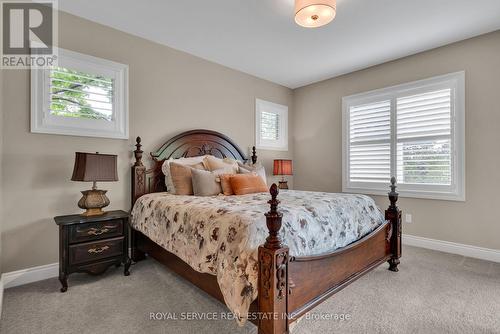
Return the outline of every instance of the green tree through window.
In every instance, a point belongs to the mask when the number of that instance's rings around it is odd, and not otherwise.
[[[79,72],[64,68],[56,67],[50,71],[50,95],[51,93],[50,113],[57,116],[104,120],[111,121],[113,117],[113,80],[105,77]]]

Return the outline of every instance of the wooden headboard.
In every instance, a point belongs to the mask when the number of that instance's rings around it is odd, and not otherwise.
[[[141,149],[141,138],[137,136],[134,154],[136,160],[132,168],[132,206],[139,197],[148,193],[161,192],[166,191],[165,180],[165,176],[161,168],[165,160],[172,158],[192,157],[204,155],[212,155],[221,158],[227,157],[246,162],[248,159],[241,149],[228,137],[220,133],[209,130],[191,130],[180,134],[170,139],[166,142],[156,151],[151,153],[153,164],[152,169],[147,169],[142,162],[143,151]],[[254,146],[251,158],[253,164],[257,163],[257,159],[255,147]]]

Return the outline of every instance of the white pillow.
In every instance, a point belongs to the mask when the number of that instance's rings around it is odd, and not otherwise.
[[[192,184],[194,196],[214,196],[219,195],[222,191],[221,184],[217,180],[217,175],[209,171],[192,169]]]
[[[167,188],[167,192],[173,194],[175,194],[175,187],[172,181],[171,175],[170,172],[170,163],[173,162],[184,165],[191,165],[199,163],[202,163],[205,156],[199,156],[195,157],[183,158],[175,159],[171,158],[167,160],[165,160],[162,166],[162,172],[164,173],[165,177],[165,183]]]
[[[211,171],[192,169],[192,182],[193,192],[195,196],[213,196],[218,195],[222,193],[222,189],[221,184],[220,175],[225,174],[230,174],[234,173],[234,169],[228,165],[227,167]]]
[[[248,159],[245,163],[241,161],[237,161],[238,166],[247,170],[253,170],[264,166],[262,164],[259,160],[258,162],[254,164],[249,160]]]
[[[263,180],[266,185],[267,185],[267,179],[266,172],[264,167],[260,165],[257,167],[245,165],[242,168],[241,164],[239,168],[239,173],[241,174],[245,174],[254,173],[260,176]]]

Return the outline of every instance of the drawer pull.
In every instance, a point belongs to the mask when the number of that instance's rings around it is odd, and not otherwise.
[[[107,246],[105,246],[94,248],[89,249],[88,252],[90,254],[98,254],[103,252],[109,249],[110,247],[106,245]]]
[[[97,236],[106,233],[110,231],[108,228],[96,229],[97,228],[92,228],[87,231],[87,235],[92,235]]]

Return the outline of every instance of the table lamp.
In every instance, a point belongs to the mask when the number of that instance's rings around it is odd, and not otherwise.
[[[287,175],[293,175],[292,160],[286,160],[280,159],[278,160],[274,160],[273,176],[274,175],[281,175],[282,179],[279,183],[279,188],[282,189],[288,189],[288,185],[286,180],[284,176]]]
[[[73,174],[71,181],[94,182],[91,190],[82,191],[83,196],[78,203],[78,207],[87,210],[81,215],[86,216],[97,216],[106,213],[101,209],[111,204],[106,195],[107,190],[103,190],[97,189],[96,182],[103,182],[118,181],[117,170],[117,156],[113,155],[94,153],[88,153],[76,152]]]

